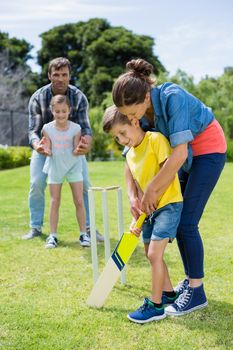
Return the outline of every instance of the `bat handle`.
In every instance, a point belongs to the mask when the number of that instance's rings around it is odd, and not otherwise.
[[[134,226],[136,228],[141,228],[142,225],[147,215],[144,213],[142,213],[139,217]]]

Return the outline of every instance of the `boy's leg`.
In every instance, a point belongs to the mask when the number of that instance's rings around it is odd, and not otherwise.
[[[165,264],[163,259],[164,251],[167,245],[168,241],[168,239],[162,239],[164,240],[152,241],[151,241],[149,246],[148,253],[148,258],[150,262],[152,271],[152,294],[151,299],[154,303],[159,304],[161,304],[162,294],[164,286],[165,280],[165,276],[168,272],[166,268],[165,269]],[[166,277],[166,284],[167,282],[167,275]]]
[[[61,193],[62,184],[49,184],[50,198],[50,233],[57,233],[57,228],[59,217],[59,209],[60,205]]]
[[[79,226],[81,232],[86,232],[86,215],[83,198],[83,182],[72,182],[74,183],[70,183],[70,186],[72,191],[73,199],[76,209],[76,215]]]

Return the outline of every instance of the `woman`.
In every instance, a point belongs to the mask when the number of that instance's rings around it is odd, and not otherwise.
[[[137,192],[131,175],[126,166],[128,189],[132,213],[136,218],[139,214],[140,210],[145,211],[148,215],[155,211],[160,197],[173,180],[178,170],[184,199],[184,205],[177,233],[177,240],[184,267],[186,278],[177,286],[176,290],[181,295],[174,303],[166,308],[166,313],[175,316],[182,315],[203,307],[208,304],[204,290],[202,279],[204,275],[204,251],[201,237],[198,229],[198,225],[209,197],[217,182],[225,163],[226,153],[226,143],[223,131],[210,109],[198,99],[174,83],[165,83],[158,87],[154,87],[154,82],[150,77],[153,71],[152,65],[142,59],[128,61],[126,66],[128,71],[120,76],[114,84],[112,94],[113,100],[119,111],[130,119],[136,118],[140,120],[143,128],[159,131],[165,135],[170,141],[173,151],[160,171],[148,185],[141,200],[135,196]]]

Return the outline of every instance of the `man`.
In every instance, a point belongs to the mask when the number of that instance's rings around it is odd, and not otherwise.
[[[48,78],[51,83],[42,87],[35,92],[30,99],[29,104],[29,143],[33,150],[30,166],[30,185],[29,200],[30,222],[31,231],[22,237],[24,239],[31,239],[41,235],[44,215],[45,201],[46,174],[42,171],[46,157],[44,143],[44,139],[41,139],[41,130],[44,124],[52,121],[53,117],[50,108],[50,102],[53,96],[59,94],[67,95],[70,101],[71,107],[70,120],[80,125],[82,137],[75,151],[77,155],[84,155],[88,153],[91,147],[92,135],[88,114],[88,102],[86,96],[76,87],[69,84],[71,73],[71,66],[69,60],[61,56],[50,61],[48,69]],[[87,232],[90,232],[89,210],[88,201],[88,189],[90,185],[88,177],[88,170],[86,158],[83,156],[83,167],[84,201],[86,212],[86,220]],[[96,236],[98,241],[103,241],[104,239],[96,230]]]

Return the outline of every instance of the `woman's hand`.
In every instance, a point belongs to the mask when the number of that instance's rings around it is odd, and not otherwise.
[[[141,201],[141,210],[147,214],[148,215],[149,215],[154,212],[157,208],[158,195],[157,194],[149,185],[146,189]]]

